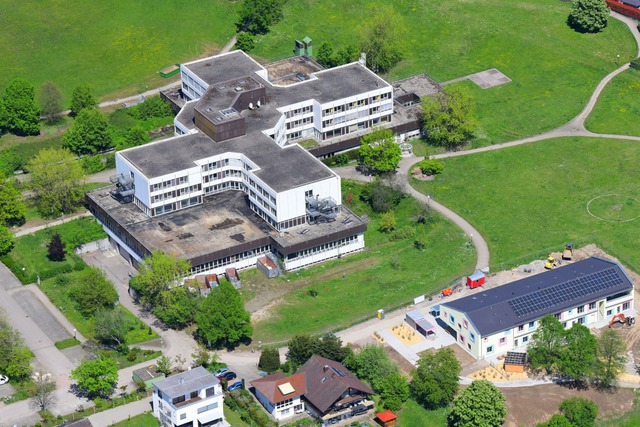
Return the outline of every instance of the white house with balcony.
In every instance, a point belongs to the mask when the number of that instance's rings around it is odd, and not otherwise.
[[[154,383],[153,398],[153,413],[163,427],[221,427],[230,425],[224,420],[223,407],[223,395],[220,381],[203,367],[199,367],[171,376],[165,379]]]
[[[634,311],[634,284],[618,263],[596,257],[592,257],[491,289],[476,288],[469,296],[440,304],[440,321],[445,323],[456,338],[459,345],[477,359],[495,356],[520,347],[525,348],[531,340],[541,318],[549,314],[554,315],[566,329],[576,324],[592,325],[597,322],[608,321],[614,314]]]

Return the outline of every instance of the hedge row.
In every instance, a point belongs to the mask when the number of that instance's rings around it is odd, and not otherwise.
[[[622,14],[636,19],[640,19],[640,9],[621,3],[617,0],[605,0],[610,9],[614,11]]]

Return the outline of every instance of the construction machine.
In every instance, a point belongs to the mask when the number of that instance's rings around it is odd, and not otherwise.
[[[569,243],[567,243],[562,255],[562,259],[565,260],[571,260],[573,256],[573,245],[570,241]]]
[[[625,325],[632,326],[635,322],[635,317],[630,315],[626,315],[623,313],[619,313],[615,315],[614,315],[610,321],[609,324],[609,328],[610,328],[616,323],[627,324]]]
[[[558,260],[551,256],[550,255],[545,263],[545,268],[547,269],[551,269],[556,267],[560,264]]]

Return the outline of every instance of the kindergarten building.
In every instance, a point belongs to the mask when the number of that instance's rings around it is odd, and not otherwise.
[[[519,347],[527,346],[539,324],[539,320],[546,315],[553,314],[566,329],[577,323],[588,326],[597,322],[610,319],[613,315],[634,309],[633,294],[634,284],[619,264],[596,256],[488,290],[481,289],[469,296],[440,304],[440,320],[450,328],[460,346],[477,359],[481,359],[505,353]]]

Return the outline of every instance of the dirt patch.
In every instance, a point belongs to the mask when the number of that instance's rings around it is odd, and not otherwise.
[[[415,369],[413,365],[391,346],[385,346],[385,349],[389,357],[399,366],[402,373],[407,376],[411,377],[411,372]]]
[[[422,336],[418,334],[404,322],[391,328],[390,332],[398,338],[402,343],[406,345],[410,345],[415,344],[423,340]]]
[[[257,322],[269,319],[272,314],[272,310],[284,302],[282,298],[275,300],[270,303],[251,313],[251,319],[253,322]]]
[[[453,350],[463,369],[468,366],[476,362],[476,359],[468,353],[457,344],[452,344],[447,347]]]
[[[601,393],[593,389],[583,390],[575,390],[553,384],[518,388],[503,388],[502,391],[506,397],[507,411],[507,421],[504,427],[535,426],[539,423],[547,421],[552,415],[558,411],[558,407],[563,400],[574,397],[582,397],[593,401],[599,406],[599,418],[605,418],[609,415],[623,413],[631,410],[633,405],[634,391],[627,389],[621,389],[613,393]]]

